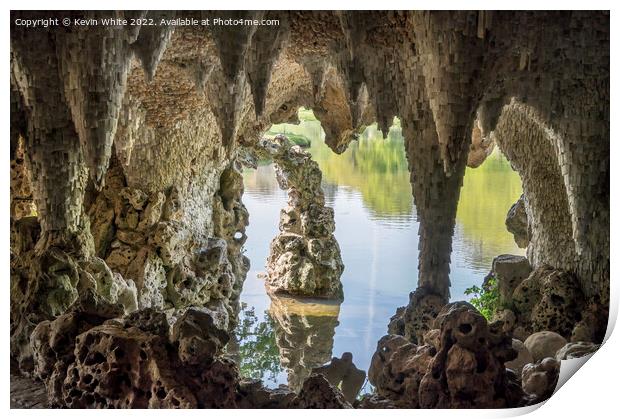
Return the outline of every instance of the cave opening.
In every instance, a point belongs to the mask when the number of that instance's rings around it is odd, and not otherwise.
[[[280,211],[287,205],[287,192],[278,185],[273,160],[260,159],[256,168],[245,168],[243,172],[244,186],[243,202],[250,215],[244,251],[251,264],[240,297],[242,307],[232,352],[240,362],[242,373],[274,387],[307,376],[310,370],[326,363],[332,357],[350,351],[357,366],[367,371],[377,341],[384,333],[385,325],[398,308],[407,304],[407,294],[415,289],[418,252],[418,225],[405,152],[405,143],[399,118],[395,118],[385,139],[376,124],[365,127],[342,154],[335,154],[325,143],[325,132],[312,111],[303,107],[298,110],[298,123],[273,124],[264,134],[268,139],[280,134],[310,153],[319,166],[323,175],[321,185],[326,197],[326,205],[335,209],[336,234],[345,266],[341,279],[345,298],[336,312],[331,309],[337,303],[327,304],[318,300],[305,303],[323,308],[303,317],[304,298],[281,298],[275,303],[265,287],[265,264],[269,254],[269,243],[277,235]],[[521,180],[497,146],[487,144],[482,159],[474,149],[470,154],[478,160],[466,169],[457,211],[451,266],[451,301],[472,299],[465,291],[488,274],[494,258],[500,254],[524,255],[505,225],[507,212],[522,193]],[[305,359],[304,367],[288,373],[291,353],[296,353],[296,359]],[[304,321],[306,327],[291,327],[291,321]],[[372,392],[372,386],[367,381],[361,392]],[[277,311],[283,306],[287,307],[287,318]],[[304,350],[313,353],[315,357],[303,356]],[[323,339],[311,339],[319,333],[323,334]]]

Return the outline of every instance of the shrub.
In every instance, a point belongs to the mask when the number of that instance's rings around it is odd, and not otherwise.
[[[466,289],[464,293],[468,296],[471,296],[470,302],[489,322],[494,314],[500,309],[499,296],[499,292],[496,279],[490,276],[483,287],[479,287],[475,285]]]

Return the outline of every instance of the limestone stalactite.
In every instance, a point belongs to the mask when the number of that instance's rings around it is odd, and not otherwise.
[[[89,169],[90,176],[97,186],[101,186],[111,154],[111,150],[116,131],[132,55],[130,44],[136,41],[138,29],[129,30],[125,27],[101,26],[96,28],[88,27],[76,28],[64,33],[57,34],[57,47],[60,52],[59,73],[63,77],[65,97],[71,111],[73,123],[79,136],[86,163]],[[86,18],[93,17],[88,13]]]
[[[82,203],[88,174],[83,152],[65,95],[64,83],[61,77],[59,58],[56,53],[57,45],[55,36],[45,31],[16,31],[12,39],[13,60],[12,69],[16,84],[19,89],[28,118],[28,126],[25,138],[25,148],[30,164],[34,190],[34,198],[39,214],[42,230],[39,250],[42,251],[53,244],[67,246],[78,245],[71,238],[87,232],[84,222],[85,217],[82,208]],[[76,248],[80,252],[89,253],[88,244]],[[41,50],[33,51],[33,46],[37,46]]]
[[[444,172],[439,143],[436,142],[437,134],[430,115],[428,115],[425,123],[421,120],[417,124],[403,120],[403,132],[417,139],[408,143],[407,155],[409,162],[414,199],[416,206],[420,228],[418,285],[444,298],[446,302],[449,298],[450,279],[449,278],[452,243],[457,206],[468,153],[463,149],[453,173],[449,175]]]

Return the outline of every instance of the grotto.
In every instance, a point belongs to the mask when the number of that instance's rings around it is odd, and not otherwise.
[[[561,361],[594,352],[602,342],[607,327],[610,272],[610,23],[608,11],[11,11],[10,44],[10,315],[11,405],[17,407],[100,408],[512,408],[539,403],[553,394]],[[417,265],[402,273],[411,280],[403,302],[382,320],[382,337],[373,341],[367,369],[349,350],[332,354],[334,335],[353,289],[341,277],[353,268],[337,228],[345,222],[334,208],[315,155],[282,135],[264,135],[274,124],[299,123],[300,107],[314,114],[330,154],[345,155],[372,124],[387,138],[396,117],[402,134],[408,201],[414,201],[418,246],[402,249]],[[504,210],[505,229],[523,253],[497,255],[478,279],[481,293],[497,294],[497,304],[489,315],[474,302],[456,300],[450,263],[457,245],[456,220],[466,174],[483,166],[497,147],[519,177],[523,193]],[[288,372],[288,384],[269,386],[260,378],[243,376],[236,334],[245,305],[241,298],[250,268],[267,263],[261,286],[267,290],[277,355]],[[285,195],[265,262],[246,256],[253,216],[244,203],[244,174],[266,159],[273,162],[276,180]],[[373,390],[359,391],[367,380]]]

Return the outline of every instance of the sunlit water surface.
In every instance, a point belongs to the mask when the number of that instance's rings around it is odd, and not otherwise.
[[[345,298],[339,308],[327,305],[272,301],[265,291],[264,280],[258,275],[264,271],[270,242],[278,232],[279,211],[285,206],[287,195],[277,186],[273,166],[267,163],[244,173],[245,189],[243,200],[250,214],[245,250],[252,263],[241,297],[243,307],[234,344],[238,353],[242,375],[263,379],[266,385],[272,387],[290,382],[293,388],[315,367],[344,352],[351,352],[357,367],[367,371],[378,340],[386,333],[387,323],[398,307],[407,304],[409,293],[416,288],[418,256],[418,228],[400,126],[393,126],[386,141],[375,126],[371,127],[341,155],[337,155],[325,146],[319,122],[310,120],[297,125],[277,125],[270,131],[303,136],[311,140],[310,152],[321,168],[327,205],[335,209],[336,233],[345,267],[342,277]],[[523,254],[504,225],[506,212],[521,194],[521,181],[504,157],[496,150],[479,168],[467,169],[458,208],[451,267],[451,300],[465,300],[464,289],[481,282],[489,270],[493,257],[502,253]]]

